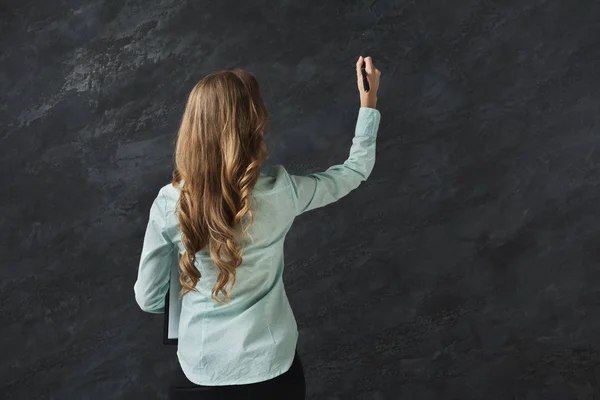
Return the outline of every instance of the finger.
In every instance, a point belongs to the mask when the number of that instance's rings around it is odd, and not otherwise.
[[[375,68],[374,67],[372,60],[370,56],[366,57],[365,58],[365,68],[368,75],[372,74]]]
[[[362,72],[358,72],[361,70],[357,71],[357,83],[358,87],[361,92],[365,90],[364,85],[363,79]]]
[[[364,61],[362,56],[360,56],[356,63],[357,76],[361,74],[361,71],[362,65]]]

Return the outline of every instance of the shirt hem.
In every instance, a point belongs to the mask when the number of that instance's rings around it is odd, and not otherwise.
[[[189,374],[186,369],[189,365],[182,361],[177,352],[177,357],[184,374],[189,381],[197,385],[204,386],[228,386],[241,385],[254,384],[270,380],[284,374],[290,369],[295,357],[295,353],[290,362],[284,367],[264,375],[255,375],[251,377],[243,379],[239,379],[234,382],[223,381],[215,382],[206,381],[206,382],[199,380]]]

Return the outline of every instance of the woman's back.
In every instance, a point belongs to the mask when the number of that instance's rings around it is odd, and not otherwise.
[[[298,335],[296,322],[284,289],[282,277],[284,265],[283,247],[285,236],[298,215],[334,202],[347,194],[368,178],[374,166],[376,137],[380,120],[379,110],[361,106],[349,156],[343,164],[333,166],[323,172],[303,176],[291,175],[281,166],[266,168],[254,187],[252,205],[255,221],[249,231],[252,241],[247,237],[242,263],[236,270],[236,282],[232,289],[230,303],[217,305],[211,298],[211,291],[217,280],[218,272],[206,248],[196,254],[196,267],[202,273],[197,288],[183,296],[178,339],[178,356],[183,370],[191,381],[201,385],[214,386],[251,383],[269,379],[286,371],[292,363]],[[147,237],[144,247],[149,258],[155,256],[151,249],[164,242],[168,243],[182,255],[184,251],[178,223],[176,206],[180,191],[170,184],[162,187],[152,206],[149,225],[159,231],[153,236]],[[144,294],[143,287],[155,288],[153,283],[161,273],[168,274],[169,270],[162,265],[152,268],[153,262],[142,257],[140,265],[140,274],[136,283],[136,298],[142,308],[152,313],[152,305],[165,307],[156,291]]]
[[[368,178],[375,164],[376,138],[380,121],[380,113],[374,106],[377,98],[361,93],[361,104],[349,156],[343,164],[335,165],[322,172],[301,176],[291,175],[281,166],[264,168],[257,178],[259,161],[251,161],[240,178],[233,176],[240,171],[231,163],[237,153],[231,144],[240,140],[231,129],[228,136],[217,136],[214,129],[206,142],[198,142],[198,135],[207,131],[197,131],[196,106],[188,107],[181,141],[178,141],[179,168],[171,183],[162,187],[152,205],[140,260],[137,280],[134,287],[136,301],[145,312],[164,313],[165,295],[168,288],[172,263],[180,259],[182,285],[192,284],[183,297],[179,325],[177,355],[186,378],[198,386],[236,386],[268,381],[274,382],[294,365],[301,369],[296,351],[298,336],[297,325],[283,286],[284,240],[295,218],[302,213],[333,203],[348,194]],[[226,225],[233,214],[237,220],[251,209],[254,223],[248,226],[248,235],[240,237],[246,243],[233,243],[230,235],[235,231]],[[215,302],[213,291],[215,287],[223,288],[223,276],[235,276],[232,287],[226,287],[229,299],[223,303]],[[227,254],[236,256],[234,260],[224,260],[215,247],[204,246],[208,238],[218,240],[217,249],[226,245]],[[373,83],[377,89],[379,73],[367,58],[367,65],[374,78]],[[262,142],[256,142],[257,160],[262,160],[265,154]],[[224,157],[216,143],[222,139],[230,157]],[[201,143],[201,157],[189,150]],[[194,181],[187,185],[179,176],[186,176]],[[361,79],[360,70],[361,56],[357,65],[357,78]],[[233,209],[239,201],[244,204],[243,210]],[[252,133],[260,134],[262,121]],[[216,165],[211,174],[207,169]],[[222,163],[229,163],[223,170]]]
[[[197,285],[197,291],[188,292],[182,299],[177,355],[187,378],[198,384],[210,386],[254,383],[272,378],[286,372],[293,360],[298,336],[296,321],[284,291],[282,276],[284,264],[283,251],[283,242],[295,216],[285,171],[281,166],[265,169],[254,188],[252,206],[255,222],[248,231],[254,242],[247,237],[242,263],[236,270],[236,282],[231,291],[231,298],[228,304],[215,304],[210,295],[219,275],[206,248],[196,254],[196,265],[202,276]],[[161,189],[167,215],[166,230],[181,255],[184,251],[177,223],[175,206],[179,191],[169,184]]]

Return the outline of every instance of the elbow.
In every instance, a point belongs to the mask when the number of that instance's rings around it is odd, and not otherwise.
[[[160,305],[162,304],[148,302],[148,301],[144,302],[136,299],[139,307],[143,311],[148,313],[159,314],[164,312],[164,305]]]
[[[355,174],[359,182],[366,181],[369,177],[374,168],[375,162],[375,157],[371,156],[369,157],[365,156],[359,163],[355,160],[346,160],[343,165],[345,168]]]
[[[367,167],[363,169],[353,168],[348,166],[346,167],[358,176],[358,181],[361,182],[366,181],[372,172],[373,166],[367,166]]]
[[[158,301],[152,299],[148,296],[143,295],[140,291],[134,288],[136,302],[141,310],[145,312],[152,313],[156,314],[164,312],[164,302],[159,299]]]
[[[152,308],[150,303],[147,300],[147,299],[142,296],[137,292],[135,292],[135,298],[136,302],[141,310],[145,312],[150,312],[148,311]]]

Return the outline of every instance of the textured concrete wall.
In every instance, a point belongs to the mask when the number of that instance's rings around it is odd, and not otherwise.
[[[339,202],[299,217],[287,238],[285,284],[300,328],[299,351],[306,371],[308,399],[595,399],[600,385],[600,247],[600,79],[600,4],[596,1],[284,1],[6,1],[0,7],[0,167],[0,232],[1,392],[10,399],[164,399],[168,376],[176,366],[175,348],[161,345],[162,316],[142,313],[134,301],[133,288],[149,206],[159,187],[169,182],[175,134],[189,91],[198,80],[214,70],[237,66],[256,74],[271,116],[268,164],[283,164],[293,174],[315,172],[346,160],[359,107],[354,64],[360,54],[372,56],[382,73],[378,107],[382,114],[375,167],[369,180]]]

